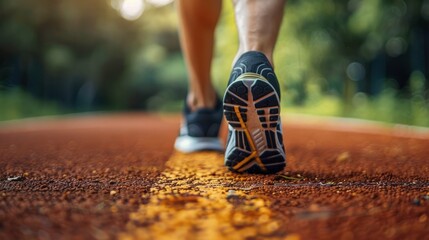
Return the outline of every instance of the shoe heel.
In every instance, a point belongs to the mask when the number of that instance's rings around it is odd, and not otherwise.
[[[262,76],[253,73],[240,77],[228,86],[224,98],[224,114],[229,126],[230,134],[225,155],[225,165],[231,170],[237,172],[260,173],[274,173],[282,170],[285,166],[285,153],[283,149],[282,137],[280,123],[279,97],[273,87]]]

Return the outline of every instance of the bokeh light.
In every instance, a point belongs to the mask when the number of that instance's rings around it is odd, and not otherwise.
[[[119,12],[123,18],[128,20],[131,21],[138,19],[142,14],[144,10],[145,6],[144,2],[141,0],[112,0],[111,2],[111,6]]]
[[[149,3],[157,7],[159,7],[167,5],[173,2],[173,0],[145,0]]]

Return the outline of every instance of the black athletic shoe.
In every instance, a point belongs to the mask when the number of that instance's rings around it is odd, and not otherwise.
[[[222,102],[218,99],[214,109],[199,109],[193,112],[192,113],[185,101],[184,113],[184,117],[180,132],[175,142],[175,148],[180,151],[187,153],[205,150],[209,150],[222,151],[224,148],[218,136],[222,118]]]
[[[229,132],[225,155],[225,164],[230,170],[238,172],[259,173],[274,173],[283,170],[286,165],[286,156],[283,143],[280,113],[280,93],[279,84],[271,65],[265,55],[259,52],[250,51],[245,53],[239,58],[234,67],[223,99],[224,105],[224,114],[228,123]]]

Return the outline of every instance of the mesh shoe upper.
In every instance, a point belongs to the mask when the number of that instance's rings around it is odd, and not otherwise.
[[[185,101],[184,113],[185,121],[181,128],[180,135],[183,136],[185,135],[193,137],[202,137],[217,138],[218,136],[221,123],[222,119],[222,103],[218,98],[216,105],[214,109],[205,108],[201,109],[197,109],[196,111],[191,111]]]
[[[272,66],[267,58],[263,53],[255,51],[249,51],[240,56],[233,68],[228,84],[229,85],[239,77],[242,73],[250,72],[259,74],[265,78],[274,88],[280,99],[281,96],[279,83],[275,74]]]
[[[206,150],[220,151],[224,149],[223,145],[218,136],[220,127],[222,120],[222,103],[218,98],[215,108],[211,109],[199,109],[195,111],[191,111],[185,101],[184,114],[184,120],[181,127],[179,135],[176,139],[175,144],[176,149],[182,152],[188,153]]]

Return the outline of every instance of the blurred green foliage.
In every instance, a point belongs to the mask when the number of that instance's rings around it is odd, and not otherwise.
[[[0,117],[0,121],[31,117],[39,116],[63,114],[67,112],[63,109],[55,102],[46,100],[42,101],[19,89],[14,88],[0,94],[1,112]]]
[[[349,0],[351,1],[289,1],[277,49],[276,62],[284,65],[278,68],[278,74],[284,79],[285,95],[285,103],[291,111],[340,116],[365,118],[389,122],[429,126],[429,86],[427,80],[429,71],[429,1]],[[413,87],[413,81],[419,81],[418,87]]]
[[[122,0],[63,0],[15,1],[0,0],[0,120],[57,113],[89,111],[147,110],[152,111],[180,111],[187,87],[187,75],[178,40],[177,19],[173,4],[160,7],[147,0],[142,16],[134,21],[125,20],[115,8]],[[276,71],[284,91],[282,102],[286,112],[293,112],[363,118],[392,122],[429,126],[429,86],[428,82],[429,64],[429,0],[404,1],[400,0],[347,0],[305,1],[289,0],[287,6],[274,58]],[[221,94],[225,88],[231,66],[238,44],[232,2],[227,0],[217,29],[215,55],[212,72],[214,83]]]

